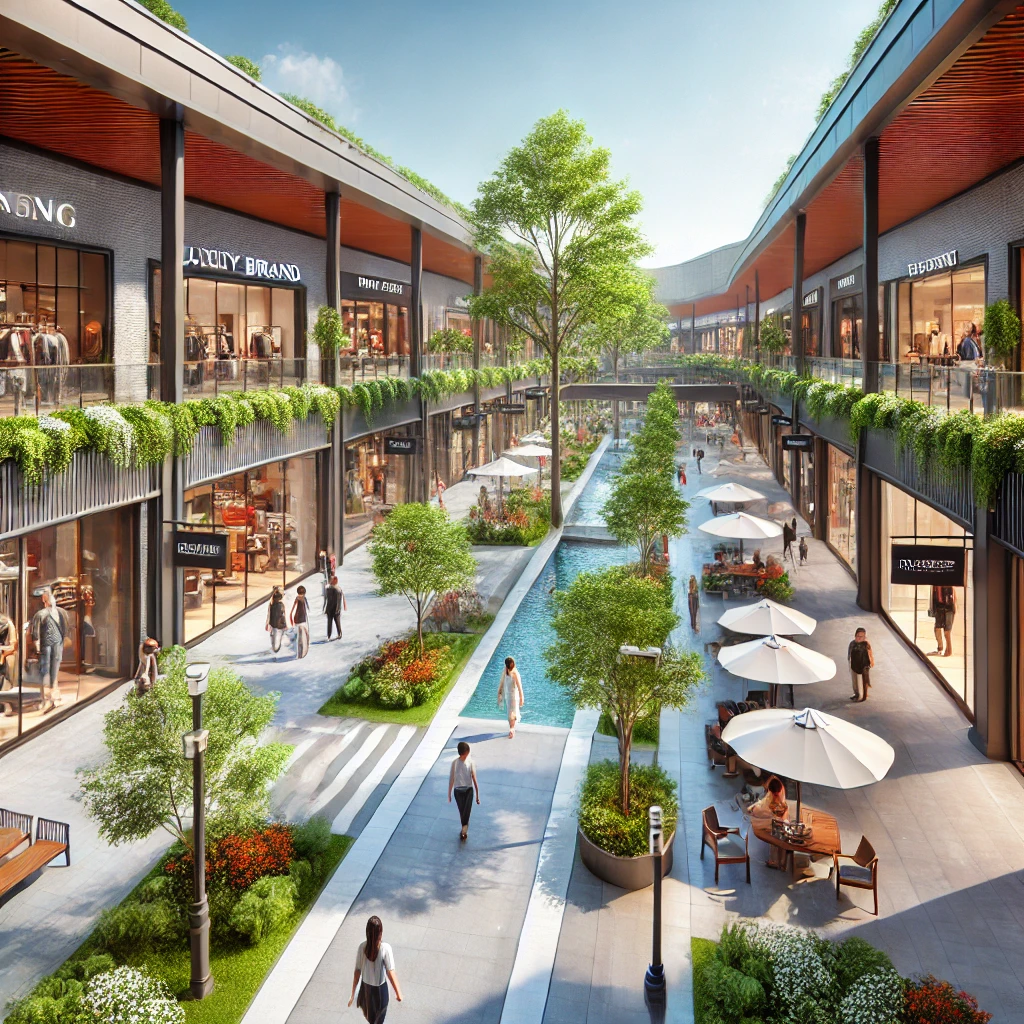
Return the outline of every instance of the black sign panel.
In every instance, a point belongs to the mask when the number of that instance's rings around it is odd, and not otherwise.
[[[363,299],[378,302],[386,302],[407,307],[411,301],[411,285],[373,275],[342,273],[341,278],[342,297],[346,299]]]
[[[783,450],[813,451],[814,443],[814,435],[808,434],[789,434],[781,436],[782,446]]]
[[[202,532],[175,529],[173,533],[173,564],[177,567],[220,569],[226,569],[228,558],[228,535],[224,533]]]
[[[526,388],[525,395],[525,399],[535,401],[540,400],[546,397],[548,393],[547,389],[542,387]]]
[[[961,587],[965,585],[966,560],[966,548],[932,545],[893,544],[891,548],[891,583],[905,585],[950,586]]]
[[[861,285],[862,269],[859,267],[850,272],[830,280],[830,291],[832,296],[849,294],[861,291]]]
[[[493,411],[506,414],[515,415],[525,414],[526,408],[525,404],[509,403],[500,403],[492,406]]]
[[[774,415],[771,419],[771,425],[789,427],[794,423],[791,417],[783,415]]]
[[[755,411],[759,414],[764,415],[770,413],[770,406],[760,405]]]
[[[384,439],[384,453],[387,455],[410,455],[415,454],[418,450],[418,439],[414,437],[402,437],[396,436],[390,437],[386,436]]]

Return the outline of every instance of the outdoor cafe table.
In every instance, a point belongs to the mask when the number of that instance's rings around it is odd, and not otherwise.
[[[750,825],[755,837],[775,847],[784,851],[795,875],[795,862],[794,853],[805,853],[811,856],[831,856],[840,850],[840,834],[837,820],[826,812],[809,807],[804,803],[801,813],[801,820],[812,828],[811,839],[802,843],[791,842],[772,834],[772,818],[750,818]]]

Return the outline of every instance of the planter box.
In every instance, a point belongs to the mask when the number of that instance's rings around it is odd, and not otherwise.
[[[653,858],[650,854],[634,857],[623,857],[606,852],[590,841],[578,827],[578,837],[582,861],[591,873],[602,880],[629,891],[641,889],[653,884]],[[673,847],[675,832],[666,842],[662,860],[662,877],[670,873],[673,863]]]

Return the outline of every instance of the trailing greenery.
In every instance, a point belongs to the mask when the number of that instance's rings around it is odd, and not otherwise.
[[[474,344],[472,336],[456,328],[444,328],[435,331],[428,340],[428,350],[433,353],[444,353],[449,354],[460,353],[469,354],[473,352]]]
[[[228,55],[224,59],[257,82],[261,82],[262,78],[262,71],[260,65],[255,61],[243,55]]]
[[[775,180],[765,197],[762,204],[762,208],[767,207],[778,193],[785,181],[797,157],[797,154],[791,154],[787,159],[785,167]]]
[[[990,360],[993,355],[1004,357],[1011,355],[1020,346],[1022,327],[1020,317],[1009,301],[1004,298],[997,300],[986,307],[984,314],[984,349]]]
[[[185,18],[165,0],[139,0],[142,6],[164,22],[184,33],[188,33],[188,26]]]
[[[767,352],[774,354],[781,353],[789,342],[776,317],[772,315],[767,315],[761,320],[760,331],[760,347]]]

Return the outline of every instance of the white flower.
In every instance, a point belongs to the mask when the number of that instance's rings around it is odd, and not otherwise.
[[[38,426],[41,430],[54,431],[60,433],[64,433],[71,430],[71,425],[65,421],[51,416],[45,415],[38,418],[37,422]]]
[[[98,446],[99,450],[103,452],[118,466],[125,467],[129,465],[132,459],[134,444],[134,433],[132,427],[112,405],[98,405],[84,409],[84,415],[99,427],[100,436]]]
[[[139,970],[127,967],[120,967],[96,976],[89,982],[84,1001],[96,1016],[107,1024],[183,1024],[185,1017],[184,1008],[176,1002],[163,982]]]
[[[890,968],[880,968],[861,977],[848,990],[839,1007],[838,1024],[895,1024],[899,1020],[904,1000],[903,983],[898,973]]]

